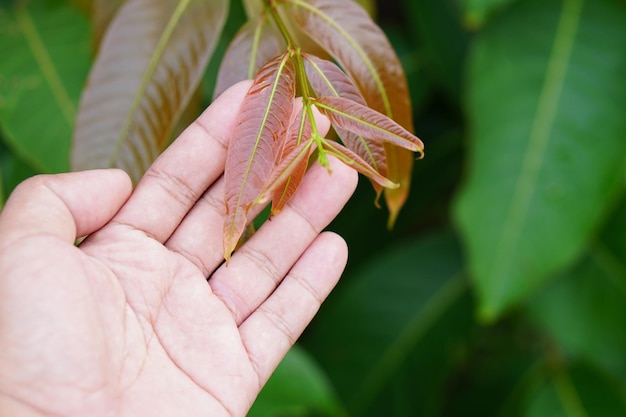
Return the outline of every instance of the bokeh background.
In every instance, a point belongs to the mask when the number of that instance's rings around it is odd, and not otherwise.
[[[626,416],[626,136],[626,0],[389,0],[361,2],[385,31],[404,66],[410,86],[416,132],[426,145],[426,157],[415,164],[411,194],[393,230],[386,230],[387,210],[374,207],[374,194],[368,181],[362,181],[354,197],[330,228],[346,237],[351,255],[344,277],[307,331],[275,373],[251,411],[249,416],[393,416],[538,416]],[[89,0],[0,1],[0,201],[4,201],[16,184],[34,174],[68,171],[73,125],[80,94],[94,56]],[[198,110],[209,104],[220,60],[230,40],[246,18],[241,2],[233,0],[225,29],[194,100]]]

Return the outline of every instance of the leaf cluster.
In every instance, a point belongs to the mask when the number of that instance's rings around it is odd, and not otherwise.
[[[405,75],[384,34],[362,8],[350,0],[274,0],[245,2],[249,16],[227,47],[216,78],[215,96],[236,82],[251,78],[255,79],[239,112],[239,121],[230,141],[225,171],[224,257],[228,260],[251,220],[248,215],[252,206],[272,201],[272,215],[280,212],[296,191],[307,169],[311,153],[315,150],[320,163],[327,166],[327,155],[334,156],[370,177],[379,196],[383,188],[401,188],[401,197],[391,195],[387,199],[395,217],[408,191],[408,184],[401,179],[410,176],[411,163],[398,164],[393,156],[402,148],[410,152],[423,152],[423,144],[408,129],[412,129],[410,118],[404,118],[405,129],[392,119],[394,109],[409,101],[405,82],[396,85]],[[227,0],[212,1],[198,0],[157,2],[153,0],[134,0],[118,3],[119,12],[110,5],[95,7],[96,23],[106,19],[102,15],[114,13],[109,24],[97,24],[98,52],[80,101],[73,138],[71,168],[121,167],[137,181],[166,145],[185,107],[190,100],[220,36],[229,4]],[[313,107],[328,117],[344,145],[325,139],[314,116]],[[334,58],[344,69],[327,60],[316,57],[313,52]],[[132,55],[138,49],[147,53],[136,53],[121,66],[119,58]],[[302,100],[294,101],[297,93]]]

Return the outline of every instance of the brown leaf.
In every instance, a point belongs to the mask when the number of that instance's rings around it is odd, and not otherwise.
[[[134,181],[138,180],[164,147],[176,122],[199,82],[221,32],[228,6],[227,0],[128,0],[117,13],[106,34],[82,95],[74,133],[71,163],[74,170],[104,167],[118,167],[126,170]]]
[[[304,162],[308,162],[308,159],[315,148],[315,141],[304,141],[283,157],[279,164],[274,167],[262,191],[257,198],[254,204],[264,204],[268,202],[270,198],[274,197],[277,189],[287,182],[295,170],[299,169]],[[277,214],[273,209],[272,215]],[[292,192],[295,193],[297,186]]]
[[[423,144],[420,139],[386,116],[366,106],[341,97],[320,97],[312,101],[320,112],[328,117],[333,126],[348,130],[354,133],[368,138],[374,140],[391,143],[395,145],[412,151],[423,152]]]
[[[226,213],[224,228],[224,257],[228,261],[248,222],[248,211],[258,198],[266,183],[276,160],[277,154],[287,133],[288,123],[291,118],[295,93],[295,68],[288,54],[283,54],[261,68],[245,98],[238,116],[238,122],[228,149],[224,176]]]
[[[229,87],[237,82],[247,79],[251,79],[261,67],[271,59],[283,53],[286,49],[286,43],[272,21],[266,13],[261,13],[258,17],[248,21],[238,32],[230,43],[221,63],[217,79],[214,95],[215,98]]]
[[[398,185],[382,175],[356,154],[347,148],[331,140],[324,140],[325,151],[334,156],[346,164],[352,167],[362,174],[366,176],[379,185],[387,189],[397,188]]]
[[[276,175],[284,174],[285,170],[289,175],[285,176],[285,180],[277,184],[276,189],[273,194],[271,215],[277,215],[290,200],[297,190],[305,174],[308,167],[308,161],[312,148],[310,146],[306,149],[300,149],[299,145],[307,142],[310,140],[312,133],[311,123],[306,114],[306,109],[298,102],[299,109],[293,112],[295,116],[290,124],[289,131],[278,155]],[[280,163],[287,161],[286,166]]]
[[[410,189],[412,168],[415,158],[413,152],[406,149],[395,146],[389,143],[384,143],[385,147],[387,159],[388,173],[389,178],[398,183],[399,187],[395,189],[386,189],[384,195],[386,204],[390,214],[388,218],[387,227],[392,229],[400,212],[406,201]]]
[[[392,118],[409,131],[413,131],[412,111],[406,78],[400,62],[384,33],[361,7],[351,0],[280,0],[290,6],[292,16],[298,26],[327,50],[355,82],[370,107]],[[386,144],[388,175],[395,182],[400,184],[400,188],[385,191],[385,198],[393,220],[407,198],[410,185],[413,157],[409,151]]]
[[[311,86],[317,96],[342,97],[366,106],[366,101],[347,75],[336,65],[328,60],[324,60],[308,54],[302,54],[305,61],[305,70]],[[387,176],[387,164],[384,144],[364,137],[339,127],[335,127],[337,134],[345,145],[359,156],[384,177]],[[379,184],[373,181],[372,183],[377,193],[377,201],[382,188]]]

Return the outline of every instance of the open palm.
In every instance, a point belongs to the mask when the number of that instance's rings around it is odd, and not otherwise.
[[[226,144],[248,84],[242,83],[225,92],[154,164],[132,193],[128,177],[115,169],[36,177],[17,188],[0,216],[0,415],[34,415],[243,416],[279,362],[307,325],[340,276],[348,253],[342,238],[321,230],[333,219],[354,190],[357,175],[349,168],[331,161],[332,177],[321,167],[312,168],[290,206],[266,224],[234,254],[229,264],[224,266],[221,238],[224,213],[222,183]],[[78,247],[73,244],[77,236],[90,235]]]

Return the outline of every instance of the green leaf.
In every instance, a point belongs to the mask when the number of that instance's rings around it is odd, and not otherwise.
[[[446,368],[445,363],[471,325],[471,307],[466,301],[467,285],[462,273],[461,260],[456,240],[448,234],[410,242],[378,255],[342,280],[348,281],[335,292],[322,308],[309,333],[311,351],[329,373],[340,395],[352,415],[377,415],[366,413],[400,379],[414,398],[421,392],[416,386],[423,387],[425,393],[432,394],[435,378],[441,370]],[[433,339],[436,329],[445,321],[445,326],[437,339]],[[428,369],[428,374],[407,365],[417,360],[418,368]],[[382,415],[395,415],[387,403],[387,410]]]
[[[16,154],[12,152],[1,143],[0,144],[0,173],[3,179],[2,184],[4,189],[5,197],[8,197],[17,185],[27,178],[31,177],[40,173],[34,170],[31,166],[20,159]]]
[[[530,397],[522,415],[526,417],[620,417],[626,415],[626,387],[622,384],[594,368],[584,364],[578,364],[568,369],[558,369]]]
[[[35,170],[48,173],[67,171],[69,167],[69,149],[78,98],[88,71],[90,59],[89,26],[83,15],[65,2],[26,1],[12,7],[5,5],[0,6],[0,96],[0,123],[6,143]]]
[[[465,83],[465,66],[469,36],[467,32],[461,25],[457,1],[453,0],[432,1],[428,0],[403,0],[407,15],[406,20],[415,24],[406,25],[406,29],[410,35],[409,39],[414,49],[415,59],[421,64],[417,73],[409,77],[409,86],[413,96],[417,90],[424,90],[428,84],[428,78],[432,78],[437,85],[443,87],[453,104],[457,105],[462,95]],[[419,102],[413,97],[414,106]]]
[[[467,26],[471,28],[477,28],[483,25],[485,22],[496,10],[504,8],[504,6],[511,4],[514,0],[463,0],[462,2],[464,10],[464,19]]]
[[[467,110],[472,128],[469,158],[470,174],[455,207],[457,220],[461,228],[468,252],[471,271],[480,300],[480,315],[487,320],[496,318],[506,309],[521,300],[553,274],[566,267],[578,257],[616,196],[617,185],[621,180],[626,152],[626,119],[623,114],[626,103],[625,77],[626,69],[626,10],[606,1],[567,0],[563,2],[529,0],[519,3],[481,34],[474,48],[470,64],[470,86]]]
[[[129,0],[117,12],[104,37],[81,99],[72,149],[72,168],[77,170],[104,167],[118,167],[126,170],[136,183],[166,145],[179,118],[196,89],[221,32],[229,6],[227,0]]]
[[[277,368],[264,387],[247,415],[249,417],[277,417],[310,415],[314,412],[316,416],[335,416],[344,415],[327,377],[321,368],[305,350],[296,345],[289,352]]]
[[[573,268],[560,277],[535,296],[527,308],[534,323],[547,332],[554,341],[571,357],[594,363],[609,372],[622,377],[626,382],[626,334],[623,330],[623,324],[626,320],[626,236],[623,232],[626,215],[626,201],[605,230],[604,237],[592,245],[583,259]],[[612,238],[618,242],[606,242]]]

